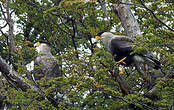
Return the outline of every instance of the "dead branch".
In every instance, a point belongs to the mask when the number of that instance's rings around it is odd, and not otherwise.
[[[131,11],[130,7],[128,5],[122,4],[115,4],[113,8],[115,13],[119,18],[121,22],[123,27],[125,30],[126,34],[130,37],[134,37],[139,36],[141,35],[141,31],[138,23],[134,16],[134,15]],[[124,2],[124,0],[120,1],[123,2]]]
[[[143,0],[139,0],[142,6],[151,13],[152,16],[159,22],[165,26],[171,31],[174,32],[174,29],[173,29],[167,25],[161,20],[160,20],[152,10],[147,7],[146,6],[142,1]]]
[[[16,52],[17,48],[16,49],[16,45],[14,41],[14,33],[13,35],[14,29],[14,22],[11,15],[9,4],[9,0],[6,0],[6,14],[7,16],[6,21],[8,24],[9,28],[8,35],[10,42],[11,53]]]
[[[0,56],[0,72],[2,72],[2,74],[10,84],[11,85],[16,88],[20,88],[21,90],[26,91],[27,89],[31,89],[36,92],[38,89],[38,88],[28,83],[20,76],[18,74],[16,71],[14,71],[12,67],[6,63],[4,59]]]

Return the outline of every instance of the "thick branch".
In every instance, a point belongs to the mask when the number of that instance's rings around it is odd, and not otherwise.
[[[112,72],[110,69],[109,72],[112,77],[113,79],[114,77],[114,80],[118,82],[120,89],[123,95],[127,95],[131,92],[130,89],[130,88],[126,83],[124,79],[125,78],[122,78],[121,74],[120,76],[118,69],[119,71],[118,67],[115,67]],[[107,66],[101,62],[100,62],[103,66],[107,68]]]
[[[121,75],[120,75],[118,70],[119,70],[117,66],[116,69],[115,67],[112,73],[112,77],[113,75],[116,79],[116,80],[118,83],[123,94],[123,95],[127,95],[131,92],[130,89],[130,88],[125,81],[124,78],[123,79]],[[116,70],[117,70],[117,71],[116,72]]]
[[[16,45],[14,41],[14,37],[13,39],[14,35],[13,33],[14,29],[14,22],[12,18],[11,19],[11,15],[9,5],[9,0],[6,0],[6,10],[7,18],[7,22],[9,26],[8,37],[9,37],[10,43],[11,53],[16,52],[17,48],[16,50]]]
[[[71,34],[73,44],[76,51],[77,51],[77,46],[75,40],[75,36],[77,28],[76,30],[76,24],[74,19],[72,17],[71,21],[72,19],[72,23],[73,31],[72,36]],[[76,53],[76,57],[79,58],[78,53]]]
[[[114,11],[117,16],[118,16],[121,21],[123,28],[124,28],[126,33],[129,37],[133,37],[141,35],[141,31],[138,23],[134,16],[134,15],[131,11],[130,7],[128,5],[122,4],[117,4],[119,5],[114,5]],[[124,2],[124,0],[121,1]]]
[[[165,26],[170,30],[173,32],[174,32],[174,29],[173,29],[166,24],[156,16],[157,15],[153,12],[154,11],[150,9],[141,1],[143,0],[140,0],[141,5],[139,4],[130,3],[118,2],[121,4],[130,5],[134,5],[139,7],[144,8],[151,13],[151,14],[157,21]]]
[[[115,13],[119,18],[122,24],[123,28],[124,28],[126,33],[129,37],[133,37],[141,35],[141,31],[139,25],[132,12],[131,11],[130,7],[124,4],[117,4],[119,5],[114,5],[114,11]],[[130,88],[126,83],[122,77],[120,76],[119,72],[113,72],[113,73],[116,77],[116,79],[119,84],[121,89],[125,96],[126,95],[130,93]],[[120,1],[123,2],[124,2],[124,0]]]
[[[8,65],[5,61],[5,60],[2,59],[0,55],[0,72],[2,72],[2,74],[10,84],[11,85],[17,89],[19,88],[24,91],[27,91],[25,90],[30,89],[34,92],[38,92],[42,94],[46,94],[44,93],[42,92],[44,91],[39,90],[41,89],[36,86],[34,86],[28,83],[20,76],[19,76],[17,72],[13,70],[13,68]],[[57,107],[57,101],[53,100],[55,99],[50,96],[46,96],[47,99],[56,107]]]
[[[0,72],[2,72],[2,74],[6,79],[9,83],[10,81],[10,84],[16,87],[21,89],[22,90],[26,91],[26,89],[32,89],[33,91],[37,91],[38,89],[38,88],[32,85],[31,85],[25,81],[22,77],[18,75],[16,71],[12,70],[14,69],[8,65],[5,61],[5,59],[4,61],[0,55]]]

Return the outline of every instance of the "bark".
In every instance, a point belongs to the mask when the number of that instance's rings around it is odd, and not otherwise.
[[[108,71],[113,79],[118,82],[119,86],[120,89],[123,95],[128,95],[131,91],[130,92],[130,87],[129,87],[123,77],[119,74],[119,70],[118,66],[115,66],[113,70],[112,71],[110,70]],[[101,62],[100,62],[104,67],[108,68],[106,65]]]
[[[114,7],[114,11],[115,13],[119,18],[121,22],[123,27],[125,30],[126,34],[130,37],[134,37],[139,36],[141,35],[141,31],[138,23],[137,20],[136,20],[134,15],[131,11],[130,6],[123,4],[115,4]],[[125,4],[125,0],[121,0],[120,2],[124,2]]]
[[[6,79],[10,85],[11,85],[17,89],[19,88],[24,91],[28,90],[26,89],[32,89],[35,93],[38,89],[38,88],[28,83],[20,76],[19,75],[16,71],[14,71],[12,67],[6,63],[4,59],[2,59],[1,55],[0,57],[0,72],[2,72],[2,74]]]
[[[130,92],[130,87],[128,86],[126,82],[122,76],[123,75],[120,75],[118,66],[115,66],[113,70],[112,74],[115,78],[119,85],[121,91],[123,95],[128,95],[131,91]]]
[[[15,53],[17,49],[16,46],[16,45],[14,41],[14,33],[13,35],[14,29],[14,22],[11,15],[12,13],[11,11],[10,13],[9,0],[6,0],[6,13],[7,17],[6,21],[8,24],[9,28],[8,35],[10,43],[11,53],[12,55],[14,51]]]
[[[57,106],[59,102],[54,99],[53,96],[49,95],[50,96],[46,96],[44,91],[35,83],[35,82],[34,80],[35,85],[32,85],[28,83],[15,71],[14,71],[12,67],[6,63],[4,59],[0,56],[0,71],[10,85],[18,90],[19,89],[23,90],[21,91],[27,91],[25,90],[30,89],[34,92],[37,92],[41,94],[44,94],[45,95],[45,99],[46,97],[51,103],[54,107],[58,108],[58,106]],[[1,101],[1,95],[0,98],[0,105],[1,103],[3,100],[3,98]]]

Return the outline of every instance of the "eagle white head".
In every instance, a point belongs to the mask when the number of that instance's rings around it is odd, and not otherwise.
[[[107,48],[107,45],[108,47],[109,41],[110,41],[113,36],[114,38],[114,34],[110,33],[112,32],[108,32],[102,31],[104,32],[100,32],[96,35],[96,39],[101,40]]]
[[[96,36],[96,37],[98,40],[102,40],[103,41],[107,39],[107,40],[115,36],[114,35],[114,34],[110,33],[112,32],[107,32],[103,31],[104,32],[99,32]]]
[[[51,54],[51,50],[50,52],[51,49],[48,43],[44,42],[38,42],[33,45],[35,46],[38,53],[41,54]]]
[[[145,53],[148,53],[146,52],[139,53],[135,54],[137,53],[132,54],[130,53],[134,51],[132,47],[132,43],[133,43],[132,39],[126,36],[119,35],[115,35],[110,32],[103,32],[105,31],[98,33],[96,37],[97,39],[102,41],[104,44],[104,45],[113,56],[117,55],[116,56],[115,58],[114,56],[115,61],[119,62],[126,61],[121,65],[129,66],[133,64],[139,65],[141,63],[145,63],[149,65],[149,67],[153,67],[154,69],[158,69],[162,66],[160,66],[160,62],[157,60],[153,59],[153,57],[152,57]]]

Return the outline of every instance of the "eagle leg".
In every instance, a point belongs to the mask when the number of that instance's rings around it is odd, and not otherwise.
[[[120,65],[120,63],[124,64],[125,65],[127,64],[123,61],[128,57],[124,57],[124,58],[117,62],[116,63],[116,64]]]

